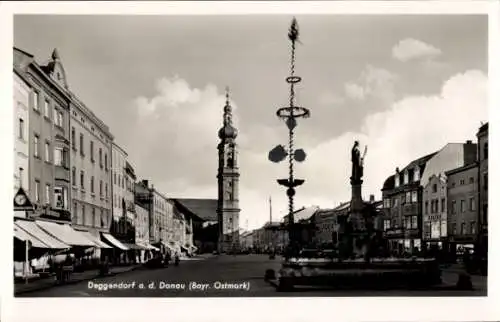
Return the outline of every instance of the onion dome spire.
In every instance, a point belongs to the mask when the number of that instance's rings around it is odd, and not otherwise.
[[[229,92],[229,88],[227,86],[226,89],[226,102],[224,108],[223,121],[223,125],[221,129],[219,131],[219,138],[222,139],[235,139],[237,135],[237,130],[233,127],[232,122],[232,108],[230,104]]]

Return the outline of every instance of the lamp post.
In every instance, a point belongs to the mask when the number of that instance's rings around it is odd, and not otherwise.
[[[295,51],[298,40],[299,33],[298,26],[296,19],[294,17],[289,30],[288,37],[291,42],[291,51],[290,76],[286,77],[286,82],[290,85],[289,106],[279,108],[276,113],[279,118],[285,121],[289,131],[288,147],[286,148],[282,145],[278,145],[269,152],[269,160],[276,163],[283,161],[288,155],[289,175],[287,179],[278,179],[277,182],[287,188],[286,192],[289,201],[288,206],[288,217],[289,245],[295,246],[297,239],[294,232],[294,204],[295,188],[303,184],[306,180],[302,179],[296,179],[294,176],[294,161],[301,162],[305,161],[306,155],[303,149],[294,149],[294,131],[297,125],[297,119],[302,118],[306,118],[310,116],[310,112],[306,107],[295,106],[295,85],[301,81],[301,77],[295,75]]]

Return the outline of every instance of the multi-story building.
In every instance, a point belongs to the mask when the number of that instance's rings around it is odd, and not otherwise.
[[[112,214],[113,222],[112,233],[119,238],[123,239],[122,237],[126,235],[127,225],[127,198],[129,194],[125,185],[126,169],[126,162],[128,155],[125,150],[120,147],[115,141],[112,145],[111,164],[112,186]]]
[[[447,236],[447,185],[447,179],[445,175],[440,174],[438,175],[432,175],[427,184],[423,189],[423,194],[422,198],[424,206],[423,209],[423,233],[422,238],[428,248],[432,245],[442,248]]]
[[[111,154],[114,136],[110,133],[109,127],[92,112],[76,95],[72,95],[71,108],[71,144],[72,148],[71,161],[72,203],[73,225],[80,230],[85,230],[97,237],[102,233],[109,232],[112,218],[112,185],[110,168],[111,164]]]
[[[29,126],[29,111],[31,92],[31,86],[23,72],[18,70],[18,67],[14,66],[13,70],[14,80],[13,96],[14,108],[14,129],[15,133],[14,142],[14,193],[17,193],[18,189],[22,187],[27,194],[30,188],[29,183],[29,143],[30,139]]]
[[[149,239],[149,213],[147,209],[138,204],[135,204],[135,208],[136,214],[134,225],[135,229],[135,239],[134,244],[148,248],[150,247]],[[140,257],[140,262],[142,262],[146,259],[144,258],[145,252],[141,252]]]
[[[253,230],[251,231],[246,231],[242,233],[239,239],[240,243],[240,249],[245,250],[249,250],[254,247],[253,246],[254,242],[253,241],[254,232]]]
[[[489,122],[481,126],[477,134],[478,142],[478,173],[479,211],[479,243],[477,251],[483,256],[487,255],[488,249],[488,126]]]
[[[438,151],[415,160],[411,162],[403,169],[396,168],[396,173],[385,180],[382,190],[384,203],[383,213],[384,221],[391,226],[385,226],[385,236],[389,241],[389,246],[391,250],[411,252],[422,248],[423,198],[422,199],[423,187],[427,186],[429,179],[434,175],[443,175],[446,171],[475,162],[476,146],[470,140],[465,143],[449,143]]]
[[[478,223],[478,187],[477,183],[478,167],[477,163],[471,163],[471,164],[445,172],[448,178],[447,194],[448,204],[448,223],[449,241],[452,246],[450,250],[452,253],[461,252],[464,246],[472,249],[477,241]]]
[[[14,47],[14,68],[27,80],[31,87],[28,108],[29,129],[26,133],[25,140],[29,142],[29,166],[26,170],[26,175],[29,175],[29,185],[28,197],[35,206],[33,217],[42,219],[69,222],[71,218],[69,205],[70,199],[70,168],[68,151],[70,147],[69,132],[69,109],[71,98],[67,85],[65,72],[57,50],[53,51],[52,58],[47,65],[41,66],[36,62],[33,56]]]

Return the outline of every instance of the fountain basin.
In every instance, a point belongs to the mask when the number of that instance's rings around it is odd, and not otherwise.
[[[359,259],[341,261],[334,259],[317,258],[313,259],[299,259],[286,260],[276,275],[276,283],[279,290],[287,290],[299,285],[304,286],[327,286],[342,289],[346,288],[377,289],[412,288],[424,288],[433,286],[441,283],[441,271],[438,262],[433,259],[418,258],[406,259],[373,259],[369,262]]]

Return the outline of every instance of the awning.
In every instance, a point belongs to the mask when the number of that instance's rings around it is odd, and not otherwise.
[[[159,251],[160,249],[152,245],[145,241],[141,241],[143,242],[137,242],[138,245],[142,246],[147,250],[152,250]]]
[[[70,248],[70,246],[51,236],[38,226],[35,222],[31,221],[18,220],[14,223],[15,227],[20,228],[29,234],[35,237],[52,249],[65,249]]]
[[[41,248],[50,248],[49,246],[45,244],[37,238],[31,235],[30,235],[25,231],[18,227],[14,224],[14,237],[24,242],[28,241],[30,242],[32,247]]]
[[[122,243],[131,250],[145,250],[146,248],[146,246],[141,245],[137,244],[127,243]]]
[[[80,232],[76,231],[70,226],[66,224],[59,224],[51,222],[43,221],[36,221],[36,224],[53,236],[58,239],[69,245],[76,246],[97,247],[97,245],[88,239]]]
[[[111,244],[117,248],[123,250],[128,250],[129,248],[124,245],[110,234],[106,233],[102,233],[103,237]]]
[[[102,241],[97,237],[93,235],[89,232],[85,231],[77,231],[93,242],[100,248],[102,248],[111,249],[112,247]]]

